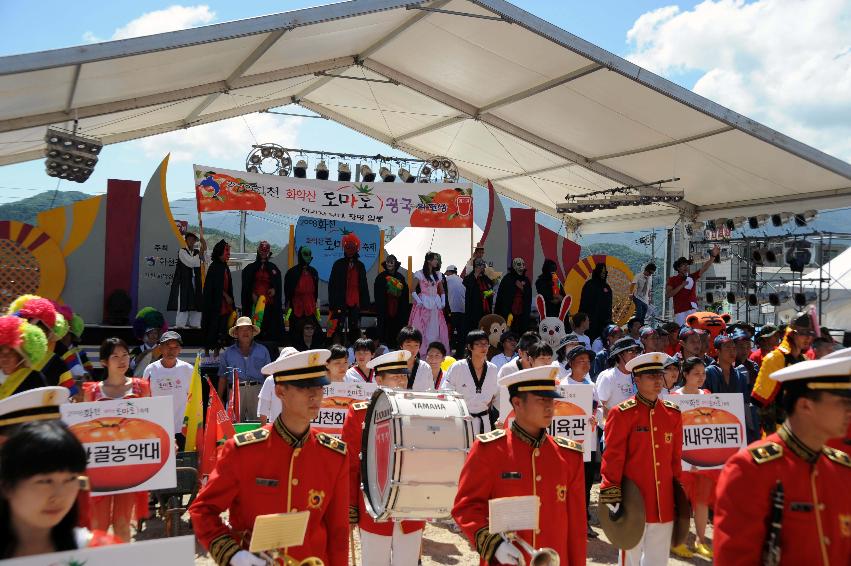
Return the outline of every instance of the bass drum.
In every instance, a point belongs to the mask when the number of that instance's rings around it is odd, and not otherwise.
[[[378,388],[373,395],[365,418],[361,458],[362,486],[367,510],[375,520],[436,520],[448,518],[455,499],[461,469],[474,439],[471,416],[462,397],[454,392],[417,392],[405,390],[391,390]]]

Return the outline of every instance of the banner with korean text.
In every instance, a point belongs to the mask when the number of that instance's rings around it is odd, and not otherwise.
[[[60,407],[62,419],[83,445],[87,454],[87,472],[94,495],[116,494],[157,489],[172,488],[176,486],[175,457],[173,443],[174,414],[172,408],[172,398],[168,396],[66,404]]]
[[[230,170],[202,165],[194,165],[194,179],[199,212],[225,211],[229,210],[256,211],[339,220],[369,224],[437,228],[473,228],[473,197],[472,186],[468,184],[432,184],[391,182],[362,183],[286,177]]]
[[[683,423],[683,439],[682,466],[683,470],[703,469],[720,469],[729,457],[747,444],[743,395],[736,393],[721,394],[671,395],[666,399],[680,406]]]
[[[134,541],[130,544],[120,544],[92,547],[60,552],[23,557],[8,561],[11,566],[114,566],[118,563],[122,566],[149,566],[153,564],[160,566],[182,566],[194,564],[195,554],[195,537],[190,535],[164,538],[154,540]]]
[[[316,432],[324,432],[339,437],[342,433],[343,425],[350,403],[369,400],[377,387],[376,383],[362,382],[334,382],[324,387],[324,395],[318,417],[312,421],[311,426]]]
[[[578,384],[576,385],[559,385],[558,390],[562,397],[555,400],[553,420],[548,429],[549,435],[569,438],[583,444],[585,461],[590,461],[592,452],[596,450],[596,427],[592,426],[591,420],[593,408],[593,395],[594,391],[592,385]],[[504,426],[508,428],[514,418],[514,413],[508,400],[508,392],[506,387],[500,387],[499,401],[501,408],[500,415],[506,414]]]

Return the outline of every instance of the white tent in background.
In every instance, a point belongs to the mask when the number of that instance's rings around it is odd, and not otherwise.
[[[800,289],[818,292],[826,292],[827,299],[822,304],[821,313],[821,324],[832,329],[838,329],[851,330],[851,247],[842,253],[827,264],[803,276],[801,282],[787,283],[786,287],[793,292]],[[793,310],[785,310],[780,315],[792,314]]]
[[[452,263],[457,266],[460,274],[471,255],[470,231],[462,229],[440,229],[408,227],[400,231],[385,247],[386,253],[395,255],[399,261],[402,268],[407,269],[407,256],[412,255],[412,267],[414,272],[422,268],[425,252],[433,250],[441,254],[443,270]],[[478,225],[474,225],[473,238],[474,243],[481,239],[483,231]]]

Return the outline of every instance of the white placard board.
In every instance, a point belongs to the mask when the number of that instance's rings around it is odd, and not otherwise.
[[[747,444],[743,394],[737,393],[720,394],[670,395],[667,400],[677,404],[680,408],[683,419],[683,454],[682,469],[686,471],[696,469],[720,469],[729,457]]]
[[[90,548],[39,555],[2,561],[3,566],[66,566],[70,565],[101,566],[149,566],[153,564],[160,566],[192,566],[195,558],[195,536],[184,536]]]

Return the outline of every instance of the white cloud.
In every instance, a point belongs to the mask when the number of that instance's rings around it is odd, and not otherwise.
[[[142,139],[137,142],[146,156],[160,160],[166,153],[171,152],[170,162],[190,162],[242,169],[253,144],[270,142],[279,144],[285,147],[298,147],[296,142],[299,128],[303,122],[303,118],[275,116],[271,113],[252,114],[166,133]]]
[[[90,43],[98,43],[103,41],[103,39],[97,36],[91,31],[87,31],[83,33],[82,38],[85,42]]]
[[[626,58],[652,71],[670,77],[691,73],[700,75],[693,86],[695,92],[782,132],[841,158],[851,161],[851,4],[846,0],[759,0],[747,3],[743,0],[706,0],[687,12],[674,5],[657,9],[640,16],[626,35],[632,50]]]
[[[215,19],[215,13],[206,5],[187,6],[173,5],[165,9],[148,12],[117,29],[113,34],[112,39],[115,40],[148,35],[190,28],[210,23]]]

